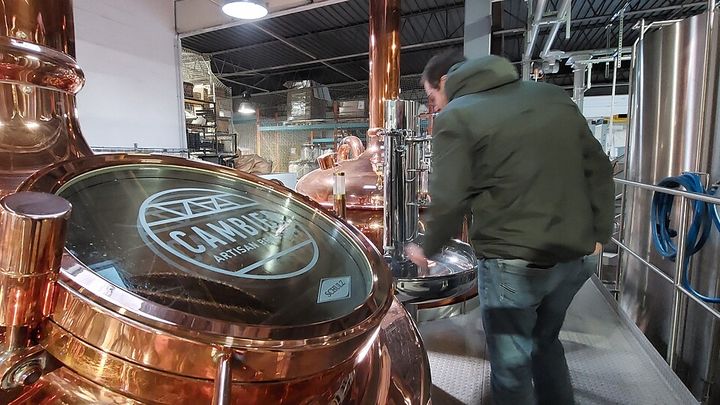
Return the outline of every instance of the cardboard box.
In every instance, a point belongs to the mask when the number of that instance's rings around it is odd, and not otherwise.
[[[230,122],[229,119],[219,118],[218,116],[216,123],[216,128],[218,132],[222,132],[227,133],[229,132],[229,126]]]
[[[290,88],[287,97],[287,115],[289,120],[324,119],[331,103],[330,95],[328,88],[312,81],[304,81],[300,82],[286,83],[286,87]]]
[[[183,87],[184,97],[187,98],[193,98],[194,94],[193,93],[194,84],[187,82],[183,82]]]
[[[338,114],[339,118],[364,118],[368,116],[367,106],[367,102],[364,100],[350,100],[346,101],[338,101]]]

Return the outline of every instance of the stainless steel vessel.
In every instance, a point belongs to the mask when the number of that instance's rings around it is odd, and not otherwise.
[[[707,28],[707,15],[698,15],[645,33],[635,45],[631,95],[631,123],[626,171],[628,180],[654,185],[666,177],[679,175],[686,171],[708,173],[712,182],[720,180],[719,146],[716,140],[718,57],[718,38],[717,17],[713,27]],[[660,352],[664,353],[669,343],[672,313],[673,288],[630,255],[623,255],[621,266],[624,274],[620,304]],[[677,372],[697,397],[713,403],[720,400],[716,386],[719,361],[717,343],[720,339],[717,321],[696,304],[689,301],[685,307],[684,336],[681,340],[681,351]],[[626,197],[622,240],[635,252],[647,252],[646,258],[669,276],[674,278],[674,263],[664,260],[656,253],[651,234],[650,214],[651,192],[628,187]],[[720,242],[716,231],[700,253],[692,258],[692,284],[704,294],[717,295],[720,270],[717,259]]]
[[[396,100],[387,100],[384,105],[384,161],[383,166],[384,188],[384,253],[396,280],[396,289],[404,301],[414,303],[440,301],[466,293],[474,287],[478,269],[478,261],[471,246],[455,239],[439,253],[430,259],[428,269],[420,269],[407,259],[404,250],[409,243],[420,243],[421,174],[430,170],[424,164],[425,157],[423,153],[432,138],[422,134],[419,128],[418,104],[412,101]]]

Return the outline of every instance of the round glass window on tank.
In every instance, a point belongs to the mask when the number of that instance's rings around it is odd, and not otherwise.
[[[368,298],[372,290],[373,275],[368,260],[358,246],[329,219],[286,195],[251,182],[198,169],[144,164],[105,168],[86,173],[69,182],[57,193],[72,203],[73,211],[68,230],[66,246],[73,255],[100,276],[117,286],[153,302],[198,316],[238,323],[289,326],[303,325],[335,319],[348,315]]]

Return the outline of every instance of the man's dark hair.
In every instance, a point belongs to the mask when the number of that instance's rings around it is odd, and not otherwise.
[[[428,82],[432,88],[439,88],[440,84],[440,80],[442,76],[447,74],[451,67],[456,64],[466,60],[462,53],[456,50],[451,50],[433,56],[427,63],[423,71],[420,82],[423,83]]]

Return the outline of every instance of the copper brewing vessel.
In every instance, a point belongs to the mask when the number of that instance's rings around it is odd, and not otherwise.
[[[0,402],[15,404],[181,403],[246,404],[401,404],[426,405],[429,401],[429,368],[419,335],[409,316],[392,294],[392,279],[374,245],[358,231],[326,212],[321,206],[277,184],[226,168],[177,158],[122,154],[93,156],[78,127],[74,96],[85,80],[73,58],[74,40],[71,0],[10,0],[2,3],[6,30],[0,38],[0,194],[29,202],[27,192],[56,194],[57,208],[69,201],[73,207],[63,251],[61,225],[34,228],[36,246],[57,246],[32,257],[38,271],[40,284],[28,281],[11,266],[0,270],[0,294],[13,288],[17,301],[3,301],[6,316],[1,328]],[[35,249],[23,249],[22,238],[2,237],[2,251],[39,252]],[[20,220],[3,220],[5,235],[27,235]],[[22,339],[7,339],[10,327],[27,332]],[[357,155],[357,143],[348,141],[347,160]],[[54,220],[65,221],[68,210],[55,209]]]
[[[40,169],[56,162],[93,154],[80,133],[76,113],[75,95],[84,83],[84,75],[72,57],[75,50],[71,1],[4,1],[1,8],[3,23],[0,29],[0,195],[12,192],[23,179]]]
[[[383,104],[385,100],[397,99],[400,89],[400,0],[369,0],[369,110],[370,130],[367,135],[367,148],[358,158],[340,160],[336,167],[332,170],[317,169],[300,179],[296,187],[297,191],[328,208],[332,207],[332,184],[333,170],[346,173],[347,204],[347,220],[372,240],[379,249],[383,249],[383,207],[382,170],[379,166],[382,161],[382,152],[377,129],[383,127]]]
[[[44,330],[41,343],[49,353],[83,378],[141,401],[172,404],[191,399],[208,403],[212,398],[213,381],[218,371],[218,356],[228,352],[235,360],[232,366],[232,403],[331,403],[334,396],[341,395],[346,403],[423,403],[427,398],[427,364],[417,332],[391,293],[391,275],[384,270],[374,274],[368,297],[341,318],[290,326],[239,323],[204,317],[156,303],[138,289],[126,290],[106,279],[78,257],[94,257],[94,253],[81,252],[72,228],[90,230],[86,222],[76,225],[71,221],[69,246],[73,247],[73,255],[65,254],[52,320]],[[92,175],[102,176],[115,170],[136,170],[125,180],[112,179],[127,191],[142,171],[184,173],[195,173],[199,176],[249,185],[261,195],[271,194],[304,206],[315,224],[327,221],[336,241],[345,238],[364,251],[369,269],[384,269],[382,259],[368,241],[308,201],[275,184],[226,169],[169,157],[156,158],[122,155],[104,155],[71,161],[37,173],[24,184],[23,189],[58,192],[73,202],[77,211],[82,211],[84,198],[75,195],[75,183],[86,181],[98,188],[103,184]],[[382,329],[386,326],[405,330],[401,346],[393,348],[389,341],[400,337]],[[251,288],[247,279],[234,295],[264,289],[262,282]],[[394,381],[409,370],[420,372],[416,381]],[[148,275],[158,277],[174,269],[155,265]],[[290,288],[296,281],[291,279],[284,283],[265,286],[272,290]],[[122,206],[135,204],[131,196],[106,212],[115,212]],[[99,237],[94,241],[99,247],[113,245],[115,241]],[[216,303],[224,308],[225,303],[214,299],[205,304],[211,310]],[[281,310],[302,311],[303,305],[294,304]],[[191,285],[208,280],[194,275]],[[211,285],[229,285],[225,277]],[[413,361],[399,360],[415,352]],[[128,372],[137,378],[128,386]],[[386,385],[372,382],[388,378]],[[402,356],[392,354],[398,350],[406,351]],[[182,180],[174,177],[173,184]]]
[[[333,209],[333,175],[340,172],[345,173],[346,203],[347,221],[356,227],[372,241],[378,249],[382,249],[383,229],[383,208],[382,173],[379,167],[380,152],[378,146],[372,144],[369,148],[365,150],[357,158],[337,161],[337,155],[328,163],[328,156],[321,157],[319,160],[321,168],[314,171],[302,177],[298,182],[296,187],[297,191],[328,209]]]

